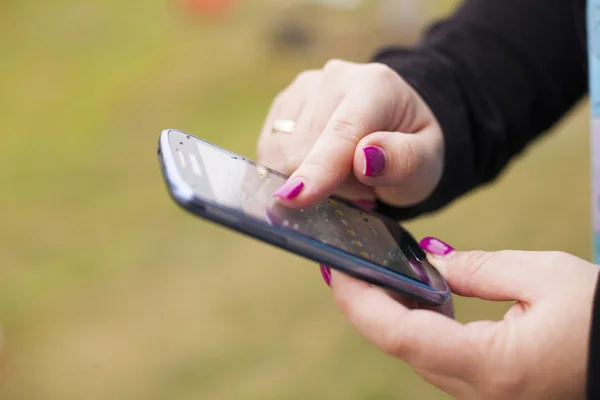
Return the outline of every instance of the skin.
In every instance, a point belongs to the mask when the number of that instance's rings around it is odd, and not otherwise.
[[[424,379],[459,399],[580,399],[584,394],[592,302],[598,273],[597,266],[570,255],[557,252],[527,252],[505,251],[490,253],[476,252],[452,252],[445,256],[431,257],[431,261],[442,273],[455,294],[492,301],[516,301],[501,322],[479,321],[461,324],[453,320],[451,306],[447,305],[445,310],[422,308],[370,285],[333,271],[331,285],[337,303],[349,322],[368,339],[385,352],[410,364]],[[300,208],[312,205],[334,193],[356,200],[371,202],[377,198],[396,206],[412,205],[425,199],[436,188],[443,170],[444,141],[441,129],[430,109],[413,89],[397,74],[386,66],[375,64],[356,64],[336,60],[328,62],[323,69],[301,73],[275,100],[267,117],[258,145],[259,161],[270,167],[291,175],[289,182],[299,179],[305,184],[292,198],[278,200],[287,206]],[[385,153],[385,166],[382,174],[375,177],[365,175],[365,156],[363,150],[367,146],[379,146]],[[293,134],[273,133],[273,122],[279,118],[297,121]]]
[[[335,60],[327,63],[322,70],[302,72],[292,84],[278,95],[273,103],[260,137],[257,150],[259,161],[272,168],[291,175],[290,180],[301,178],[305,186],[295,198],[281,201],[287,206],[300,208],[317,203],[334,192],[354,200],[373,201],[376,197],[397,206],[414,204],[426,198],[439,182],[443,168],[444,143],[441,129],[431,111],[414,90],[394,71],[381,64],[356,64]],[[367,146],[377,146],[384,150],[386,161],[384,173],[376,177],[364,176],[365,160],[363,149]],[[289,119],[297,122],[294,134],[272,133],[272,125],[276,119]]]
[[[424,379],[458,399],[584,399],[591,312],[590,307],[593,299],[598,272],[597,266],[568,254],[557,252],[536,252],[502,251],[493,253],[472,251],[468,252],[453,252],[446,256],[430,257],[430,261],[442,273],[455,294],[492,301],[516,301],[501,321],[477,321],[462,325],[439,310],[414,309],[398,301],[380,289],[332,270],[331,285],[336,302],[351,325],[384,352],[410,364]]]

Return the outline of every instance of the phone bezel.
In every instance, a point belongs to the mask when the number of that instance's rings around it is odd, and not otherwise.
[[[181,207],[195,215],[227,227],[321,264],[326,265],[359,279],[413,298],[418,301],[432,305],[443,305],[450,297],[450,289],[440,273],[425,260],[421,261],[430,265],[433,270],[438,273],[444,289],[434,288],[412,278],[401,274],[337,248],[323,243],[315,239],[293,231],[274,228],[267,223],[227,207],[222,206],[210,200],[198,197],[181,176],[177,162],[174,158],[168,135],[173,131],[202,142],[233,157],[245,158],[226,149],[177,129],[165,129],[160,136],[158,150],[162,172],[171,196]],[[405,235],[414,240],[410,234],[395,221],[373,211],[360,209],[365,213],[372,215],[382,220],[394,238],[398,239],[398,235]],[[339,197],[332,196],[335,200],[357,209],[358,207]],[[285,175],[267,168],[269,172],[284,177]],[[255,165],[262,165],[249,159],[244,159]],[[424,259],[425,253],[418,247]],[[401,248],[404,257],[405,249]]]

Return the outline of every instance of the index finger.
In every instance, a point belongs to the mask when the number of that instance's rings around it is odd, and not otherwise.
[[[376,90],[370,90],[370,95],[363,90],[353,92],[346,96],[337,107],[326,126],[323,132],[316,141],[313,147],[302,163],[283,186],[273,194],[288,206],[301,208],[313,205],[323,200],[333,193],[338,185],[352,172],[354,153],[359,141],[370,133],[378,131],[390,121],[393,116],[389,106],[378,104]]]
[[[478,366],[477,347],[472,345],[470,338],[471,334],[467,327],[441,314],[428,310],[411,310],[393,299],[382,290],[338,272],[332,270],[331,286],[337,303],[348,321],[365,337],[386,353],[408,362],[412,367],[447,376],[466,377]]]

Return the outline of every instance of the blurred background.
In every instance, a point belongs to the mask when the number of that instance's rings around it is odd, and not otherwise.
[[[312,0],[170,0],[155,2],[57,0],[50,2],[0,0],[0,211],[0,399],[444,399],[449,398],[419,379],[407,366],[382,354],[351,329],[335,307],[316,265],[187,215],[172,203],[164,187],[156,156],[157,138],[163,128],[179,128],[249,157],[254,157],[256,139],[272,98],[304,69],[321,67],[331,57],[363,62],[382,44],[411,44],[424,26],[454,9],[454,0]],[[531,151],[518,159],[496,183],[461,200],[440,213],[406,224],[416,237],[435,235],[462,249],[557,249],[590,259],[588,113],[584,103]],[[457,316],[460,321],[501,318],[508,305],[457,299]]]

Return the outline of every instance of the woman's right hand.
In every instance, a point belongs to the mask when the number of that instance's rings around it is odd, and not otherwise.
[[[335,193],[351,200],[374,203],[375,198],[396,206],[413,205],[427,198],[436,187],[441,177],[444,159],[444,142],[440,126],[430,109],[412,87],[407,84],[396,72],[382,64],[358,64],[335,60],[327,63],[321,70],[309,71],[300,74],[293,83],[276,97],[262,131],[258,146],[258,158],[261,163],[292,176],[276,194],[286,206],[301,208],[312,205]],[[290,134],[273,131],[273,125],[278,120],[295,120],[295,130]]]
[[[383,290],[334,271],[330,283],[336,300],[345,317],[359,332],[385,352],[408,363],[426,380],[458,399],[491,399],[506,400],[533,399],[581,399],[585,398],[586,376],[593,300],[599,273],[597,266],[573,256],[558,252],[535,252],[513,251],[485,252],[480,251],[460,252],[436,239],[427,238],[421,244],[429,252],[431,263],[441,271],[455,294],[492,301],[516,301],[501,321],[478,321],[462,324],[445,315],[426,309],[410,309]]]

